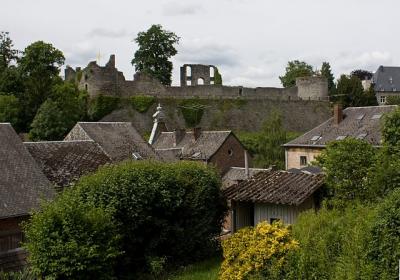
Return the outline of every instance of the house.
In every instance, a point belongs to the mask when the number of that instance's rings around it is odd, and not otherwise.
[[[132,159],[140,160],[141,159],[145,159],[164,160],[161,156],[156,153],[152,146],[147,143],[132,125],[130,122],[78,122],[64,139],[66,141],[71,141],[86,140],[93,141],[99,145],[104,151],[107,156],[110,157],[113,162],[118,162],[123,160]]]
[[[280,171],[272,169],[271,170],[259,172],[249,179],[242,181],[223,190],[223,193],[231,205],[232,216],[232,231],[234,232],[241,228],[248,226],[253,226],[262,221],[267,221],[271,223],[274,221],[279,220],[287,224],[291,224],[295,222],[298,215],[305,210],[319,207],[319,190],[323,185],[323,174],[316,175],[301,173],[293,173],[286,171]]]
[[[392,96],[400,96],[400,67],[379,66],[379,67],[374,74],[370,82],[374,87],[375,92],[377,99],[379,105],[383,105],[387,102],[387,97]]]
[[[165,124],[165,116],[159,104],[157,111],[154,115],[154,123],[149,142],[154,148],[157,153],[163,158],[169,161],[178,160],[192,160],[214,165],[218,170],[222,174],[226,173],[231,167],[245,167],[246,162],[249,164],[250,159],[245,148],[232,131],[203,131],[199,126],[190,131],[183,129],[177,129],[174,131],[167,131],[167,127]]]
[[[24,145],[48,179],[51,182],[55,185],[62,188],[69,185],[84,175],[95,171],[101,166],[112,162],[112,160],[98,144],[92,140],[80,140],[78,141],[55,141],[33,142],[25,142]]]
[[[342,140],[347,137],[351,137],[364,140],[375,146],[381,146],[381,134],[382,116],[387,113],[391,112],[398,107],[394,105],[390,106],[350,107],[343,110],[340,105],[335,105],[334,110],[333,117],[297,138],[285,144],[284,143],[286,161],[286,170],[293,168],[300,169],[305,167],[313,161],[319,155],[329,142],[337,140]]]
[[[1,172],[0,181],[0,270],[12,270],[22,264],[25,259],[25,253],[20,247],[20,243],[23,239],[20,223],[28,219],[30,215],[31,211],[38,208],[42,199],[51,199],[56,195],[55,190],[49,181],[38,166],[22,142],[17,134],[9,123],[0,123],[0,168]]]

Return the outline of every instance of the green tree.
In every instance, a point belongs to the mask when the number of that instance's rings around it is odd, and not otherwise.
[[[329,62],[323,62],[322,65],[320,72],[321,76],[327,78],[328,82],[328,86],[329,94],[331,94],[333,93],[335,89],[334,76],[331,69]]]
[[[376,151],[374,147],[365,141],[352,138],[347,138],[341,141],[336,141],[330,142],[322,153],[317,159],[317,165],[322,167],[326,175],[327,195],[333,205],[341,207],[349,202],[375,200],[379,194],[368,188],[367,179],[368,172],[375,162],[376,156]]]
[[[315,74],[311,65],[307,64],[308,63],[301,61],[296,60],[292,61],[289,61],[287,66],[286,69],[285,75],[279,77],[284,88],[295,86],[296,82],[296,78],[303,77],[311,76]]]
[[[2,92],[9,95],[11,94],[20,97],[22,93],[23,93],[25,89],[23,81],[18,67],[12,65],[5,69],[0,73],[0,92]]]
[[[115,264],[118,256],[122,254],[120,247],[120,236],[117,231],[117,225],[113,219],[111,212],[81,201],[68,190],[53,202],[44,204],[41,210],[34,213],[30,221],[25,226],[26,242],[24,246],[29,253],[29,262],[32,269],[42,279],[113,279]]]
[[[61,140],[70,131],[77,121],[84,119],[86,111],[86,92],[80,92],[74,84],[65,83],[54,87],[52,95],[41,105],[32,123],[30,134],[30,138],[33,140]]]
[[[386,101],[386,105],[400,105],[400,96],[388,96]]]
[[[161,25],[152,25],[146,32],[139,32],[135,42],[138,44],[139,48],[135,53],[131,63],[135,66],[135,70],[145,73],[159,80],[163,85],[170,85],[172,81],[171,79],[173,66],[169,58],[170,58],[178,53],[174,45],[179,42],[179,37],[172,32],[163,29]]]
[[[388,146],[392,148],[398,147],[400,150],[400,128],[399,130],[400,124],[400,109],[397,108],[397,109],[390,113],[385,115],[383,120],[384,122],[382,132],[382,136],[384,143]]]
[[[60,68],[64,63],[65,58],[62,52],[51,45],[42,41],[38,41],[26,47],[19,62],[19,67],[24,83],[25,91],[21,100],[23,103],[23,116],[26,127],[28,128],[37,111],[43,102],[49,97],[52,92],[53,86],[62,82],[59,76]]]
[[[158,162],[132,161],[116,165],[103,167],[95,174],[81,179],[74,188],[78,195],[89,203],[107,209],[114,209],[114,217],[120,226],[119,231],[122,237],[124,256],[121,260],[121,272],[125,269],[136,272],[154,264],[153,260],[163,260],[166,256],[169,264],[180,264],[189,262],[205,256],[214,248],[215,237],[219,235],[225,212],[225,202],[220,192],[221,182],[216,170],[195,162],[182,162],[166,164]]]
[[[353,70],[350,74],[350,76],[355,76],[359,78],[361,80],[369,80],[373,77],[373,73],[369,71],[360,69],[356,69],[358,70]]]
[[[18,119],[19,115],[20,106],[19,101],[15,96],[11,95],[4,95],[0,94],[0,123],[3,122],[7,122],[11,123],[15,128],[18,124],[19,118]]]
[[[215,68],[214,75],[214,84],[217,85],[222,85],[222,77],[217,68]]]
[[[10,63],[17,60],[19,51],[15,49],[13,49],[13,43],[10,37],[9,36],[9,32],[0,31],[0,72],[9,67]]]
[[[280,114],[276,112],[272,112],[267,119],[263,124],[261,132],[258,139],[257,152],[255,159],[255,161],[258,166],[262,165],[264,167],[269,167],[274,164],[277,168],[284,169],[285,156],[284,149],[282,146],[287,140],[287,135],[285,130],[282,124],[282,118]]]

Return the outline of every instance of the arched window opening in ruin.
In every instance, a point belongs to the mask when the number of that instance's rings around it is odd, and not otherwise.
[[[88,85],[86,83],[85,85],[85,89],[87,92],[88,88]]]
[[[210,77],[213,78],[215,77],[215,72],[214,67],[211,66],[210,69]]]
[[[204,79],[203,78],[199,78],[197,81],[197,85],[204,85]]]
[[[187,80],[186,84],[187,86],[191,86],[192,85],[192,81],[191,80]]]
[[[191,66],[186,66],[186,76],[189,77],[192,75]]]

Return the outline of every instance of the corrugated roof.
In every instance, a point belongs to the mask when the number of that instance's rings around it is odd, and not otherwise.
[[[400,91],[400,67],[396,67],[380,66],[374,74],[373,79],[374,87],[375,91],[380,92],[393,92]]]
[[[343,110],[344,119],[337,125],[335,125],[332,118],[306,133],[295,139],[285,144],[286,147],[295,146],[324,147],[328,142],[341,139],[345,139],[347,137],[351,137],[365,140],[371,144],[377,146],[381,145],[381,126],[383,114],[389,113],[397,108],[396,104],[391,106],[382,106],[360,107],[350,107]]]
[[[50,199],[54,197],[55,193],[54,188],[40,169],[10,124],[1,123],[0,126],[0,212],[0,218],[3,218],[28,215],[31,211],[39,206],[41,199]]]
[[[98,144],[91,140],[86,140],[82,141],[65,141],[43,142],[28,142],[24,143],[25,146],[31,154],[51,182],[61,187],[65,187],[85,174],[96,171],[99,166],[109,163],[112,163],[110,157],[106,155],[103,149]]]
[[[323,185],[323,174],[314,175],[301,173],[302,174],[297,174],[284,171],[271,170],[269,171],[256,173],[252,178],[231,186],[223,191],[224,194],[228,200],[247,202],[252,202],[267,203],[287,205],[293,205],[297,206],[301,204]]]
[[[175,145],[175,139],[174,132],[162,132],[153,145],[156,150],[164,149],[181,149],[181,158],[185,159],[202,160],[206,160],[216,153],[231,133],[231,131],[201,131],[199,138],[195,140],[193,132],[186,132],[183,136],[181,140]]]
[[[119,161],[128,159],[132,159],[132,153],[136,152],[140,154],[142,158],[147,159],[161,159],[161,158],[150,145],[146,142],[132,125],[131,123],[127,122],[79,122],[66,137],[65,140],[92,140],[99,144],[110,157],[114,161]]]

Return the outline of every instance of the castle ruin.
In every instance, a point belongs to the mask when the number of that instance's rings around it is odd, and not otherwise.
[[[212,99],[213,98],[227,98],[262,99],[285,100],[317,100],[324,101],[328,100],[328,83],[326,78],[322,77],[306,77],[297,79],[295,87],[288,88],[260,87],[253,88],[238,86],[227,86],[214,84],[215,80],[215,74],[218,70],[214,65],[186,64],[181,67],[181,86],[164,86],[157,80],[142,73],[135,73],[133,80],[126,80],[122,72],[115,67],[115,55],[111,55],[109,60],[105,66],[100,66],[94,61],[90,62],[86,67],[82,69],[78,67],[74,69],[68,66],[65,70],[65,79],[68,81],[75,81],[80,89],[86,89],[90,96],[94,97],[101,94],[122,97],[126,97],[138,95],[148,95],[158,97],[187,98],[195,97]]]

